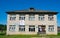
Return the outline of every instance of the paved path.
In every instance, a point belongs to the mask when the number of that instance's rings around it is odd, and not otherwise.
[[[47,38],[45,37],[31,37],[34,38]]]

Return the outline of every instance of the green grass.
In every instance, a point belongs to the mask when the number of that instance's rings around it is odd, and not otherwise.
[[[52,35],[50,36],[46,35],[48,36],[44,36],[34,35],[0,35],[0,38],[30,38],[34,37],[39,38],[37,37],[41,38],[39,37],[51,38],[60,38],[60,36],[58,35]]]
[[[48,38],[60,38],[60,33],[57,34],[59,35],[48,35],[42,36],[44,35],[40,36],[42,35],[5,35],[5,32],[1,33],[3,32],[0,32],[0,38],[34,38],[32,37],[39,38],[43,37]]]

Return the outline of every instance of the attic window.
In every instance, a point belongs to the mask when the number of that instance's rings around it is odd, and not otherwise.
[[[33,11],[34,9],[35,8],[30,8],[30,11]]]

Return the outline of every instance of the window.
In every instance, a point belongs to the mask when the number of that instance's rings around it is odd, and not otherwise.
[[[29,32],[35,32],[35,26],[33,25],[29,25]]]
[[[23,14],[21,14],[19,18],[19,20],[25,20],[25,15]]]
[[[35,20],[35,16],[36,15],[33,14],[29,15],[29,19],[30,21],[34,21]]]
[[[48,30],[49,32],[53,32],[54,30],[54,25],[49,25]]]
[[[54,18],[53,15],[48,15],[48,19],[49,21],[53,21]]]
[[[10,20],[15,20],[16,19],[16,15],[10,15]]]
[[[25,25],[19,25],[19,31],[25,31]]]
[[[40,14],[39,16],[39,20],[42,21],[44,20],[44,15]]]
[[[15,25],[9,25],[9,31],[15,31]]]

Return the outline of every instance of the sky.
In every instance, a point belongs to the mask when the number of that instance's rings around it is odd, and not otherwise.
[[[0,0],[0,24],[7,24],[7,16],[6,12],[8,11],[21,10],[29,9],[30,7],[34,7],[35,9],[42,10],[47,10],[54,11],[58,12],[57,17],[57,25],[60,26],[60,0]]]

